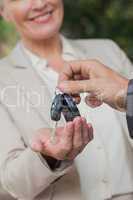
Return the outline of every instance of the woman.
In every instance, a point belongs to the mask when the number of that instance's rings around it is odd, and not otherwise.
[[[63,16],[63,3],[59,0],[42,1],[38,0],[20,1],[4,0],[1,5],[1,14],[5,20],[15,24],[16,28],[20,35],[22,40],[9,56],[0,61],[0,65],[2,70],[1,83],[1,104],[0,111],[1,115],[0,119],[1,123],[1,140],[0,149],[1,153],[0,166],[0,179],[2,186],[11,196],[5,195],[2,191],[0,198],[5,200],[13,197],[16,199],[67,199],[65,198],[74,200],[81,199],[78,177],[72,166],[72,161],[84,148],[88,142],[92,140],[93,134],[92,128],[83,117],[76,117],[73,122],[70,122],[65,125],[63,119],[56,130],[56,134],[54,143],[51,142],[51,129],[53,126],[50,116],[51,101],[54,94],[54,89],[57,76],[56,72],[51,68],[46,66],[46,58],[52,60],[55,56],[61,61],[61,52],[62,50],[59,33],[58,32],[62,22]],[[59,69],[53,68],[58,71]]]
[[[66,165],[70,165],[69,161],[62,162],[57,169],[51,172],[48,165],[45,160],[45,173],[39,163],[38,157],[33,159],[33,153],[27,149],[34,131],[41,127],[47,127],[51,122],[48,115],[52,97],[54,93],[58,77],[58,73],[62,70],[63,60],[73,60],[91,58],[99,59],[107,65],[128,76],[132,69],[130,61],[126,58],[125,54],[111,41],[107,40],[76,40],[78,41],[69,40],[60,35],[59,31],[61,27],[63,19],[63,0],[33,0],[21,1],[3,0],[4,5],[1,10],[2,16],[7,20],[14,23],[21,37],[21,41],[9,56],[5,58],[1,61],[1,78],[1,88],[6,85],[19,85],[21,92],[21,107],[15,107],[15,97],[14,86],[11,90],[6,90],[6,95],[2,96],[6,103],[7,110],[16,126],[14,138],[10,137],[10,132],[7,131],[9,135],[7,136],[4,123],[2,122],[5,138],[9,137],[8,146],[6,139],[0,143],[0,152],[3,152],[2,156],[0,169],[2,186],[11,194],[20,199],[64,199],[81,199],[76,176],[74,171],[54,182],[52,181],[64,174],[63,168],[67,169]],[[133,199],[132,192],[133,178],[133,174],[132,170],[133,166],[132,147],[129,140],[126,122],[123,122],[123,117],[105,105],[93,111],[87,108],[83,102],[79,105],[80,113],[93,123],[95,134],[94,140],[87,146],[82,155],[76,159],[76,164],[80,178],[80,183],[84,200],[99,200],[110,199],[129,200]],[[88,131],[86,122],[73,121],[73,125],[75,130],[74,138],[78,135],[78,139],[74,139],[71,146],[74,146],[74,150],[69,154],[70,149],[61,155],[62,161],[66,153],[68,158],[75,158],[78,153],[86,143],[92,139],[91,126]],[[49,149],[42,147],[40,140],[35,138],[32,144],[32,150],[41,152],[44,150],[45,159],[47,154],[57,159],[53,152],[51,153]],[[37,95],[45,91],[45,101]],[[27,171],[24,164],[25,160],[31,163],[26,167],[31,170]],[[49,132],[45,135],[45,146],[47,139],[47,135],[49,139]],[[23,158],[18,166],[17,161],[21,159],[20,151]],[[14,168],[13,161],[15,160],[18,168]],[[26,155],[26,150],[30,153],[30,159]],[[6,124],[10,124],[9,119],[6,118]],[[39,167],[38,175],[34,170]],[[76,129],[80,123],[78,134]],[[124,68],[115,68],[120,66],[124,66]],[[29,91],[33,91],[31,95],[29,95]],[[26,107],[25,104],[24,97],[26,100]],[[84,128],[83,132],[80,130]],[[65,136],[67,131],[63,134]],[[32,164],[32,171],[30,166]]]

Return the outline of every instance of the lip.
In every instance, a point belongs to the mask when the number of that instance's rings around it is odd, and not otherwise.
[[[29,17],[29,21],[30,19],[31,21],[36,19],[40,17],[46,16],[46,15],[54,13],[53,12],[53,10],[48,10],[44,12],[36,15],[32,16]]]
[[[43,12],[45,13],[41,13],[35,16],[29,18],[30,22],[33,22],[38,24],[42,24],[43,22],[43,24],[48,22],[51,18],[54,11],[55,10],[49,10],[47,11]]]

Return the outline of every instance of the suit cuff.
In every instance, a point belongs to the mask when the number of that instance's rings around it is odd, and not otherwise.
[[[8,165],[6,162],[5,166],[1,167],[0,175],[1,181],[3,188],[7,191],[14,197],[18,199],[32,199],[45,189],[52,183],[58,179],[60,177],[66,174],[70,169],[70,167],[67,167],[63,168],[60,166],[59,170],[52,171],[49,167],[46,161],[42,157],[41,155],[33,151],[29,148],[26,149],[26,150],[22,152],[19,156],[10,163]],[[12,159],[10,158],[9,162]]]
[[[126,116],[127,122],[129,133],[131,138],[133,139],[133,80],[132,78],[129,82],[128,86],[127,95],[127,111]]]
[[[61,160],[57,160],[51,157],[45,156],[40,153],[41,154],[38,154],[41,160],[45,165],[46,167],[47,165],[47,169],[48,167],[51,171],[55,172],[59,171],[57,172],[64,170],[73,164],[73,161],[66,160],[62,161]]]
[[[47,164],[49,165],[50,169],[54,171],[55,169],[60,167],[61,163],[61,160],[58,160],[49,156],[46,156],[42,154],[40,155],[42,156],[45,161],[46,159]]]

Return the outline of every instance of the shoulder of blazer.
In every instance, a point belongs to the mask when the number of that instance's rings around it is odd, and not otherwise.
[[[80,49],[80,51],[82,51],[87,55],[95,54],[98,55],[98,54],[100,55],[104,55],[104,51],[108,52],[108,51],[113,53],[113,52],[118,54],[120,50],[119,46],[112,40],[110,39],[74,39],[76,40],[69,39],[69,41],[73,47]]]
[[[0,80],[2,80],[3,78],[3,80],[8,76],[10,71],[12,70],[10,62],[8,59],[8,56],[5,57],[1,59],[0,60]]]
[[[14,69],[9,59],[8,60],[8,56],[5,57],[1,59],[0,60],[0,87],[4,87],[9,84],[11,79],[12,75]]]
[[[82,59],[96,59],[103,63],[114,70],[123,75],[126,77],[128,77],[129,72],[127,71],[131,71],[131,63],[128,59],[126,55],[115,42],[109,39],[82,39],[72,40],[70,39],[69,41],[74,49],[78,51],[79,53],[77,54],[82,54]],[[123,63],[126,60],[128,60],[128,66],[126,66],[126,69],[124,68]]]
[[[10,75],[17,67],[21,69],[22,68],[26,68],[28,64],[26,63],[28,63],[25,57],[22,52],[22,50],[20,46],[20,45],[19,41],[17,44],[10,53],[10,54],[5,57],[1,59],[0,60],[0,80],[2,80],[6,81],[10,76]],[[22,65],[24,66],[21,66]]]

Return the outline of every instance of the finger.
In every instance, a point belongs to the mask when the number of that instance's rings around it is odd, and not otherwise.
[[[79,145],[81,145],[81,146],[80,148],[76,147],[75,149],[73,145],[73,151],[70,151],[72,152],[68,155],[68,159],[70,160],[73,160],[76,156],[82,152],[85,147],[93,138],[93,129],[91,124],[90,123],[88,124],[86,123],[86,119],[84,118],[82,118],[82,124],[83,122],[82,127],[82,139],[83,143]]]
[[[65,81],[73,79],[75,75],[80,75],[84,77],[89,78],[89,73],[90,67],[91,69],[94,65],[94,60],[79,60],[81,61],[77,61],[65,62],[64,67],[61,73],[60,74],[59,79],[59,83],[63,81]]]
[[[88,128],[88,139],[89,137],[88,142],[91,141],[94,137],[93,133],[93,129],[92,124],[89,123],[87,124]]]
[[[83,75],[77,74],[73,76],[73,80],[83,80],[85,79],[81,76]]]
[[[96,96],[92,96],[94,95],[90,96],[86,96],[85,101],[87,105],[93,108],[101,106],[103,103],[102,101],[97,99]]]
[[[72,149],[69,153],[67,157],[69,161],[70,160],[73,160],[77,155],[78,154],[81,152],[83,144],[82,133],[82,118],[80,117],[76,117],[73,122],[74,124],[74,129],[73,144]]]
[[[61,91],[66,93],[73,94],[78,93],[89,92],[93,90],[92,87],[92,81],[88,80],[73,81],[69,80],[71,81],[67,81],[61,82],[58,86],[58,87]]]
[[[60,139],[55,153],[57,155],[55,156],[59,158],[58,159],[62,160],[66,159],[66,155],[67,155],[71,152],[72,148],[72,143],[73,137],[74,127],[73,122],[68,122],[64,128],[63,128],[61,132],[63,134],[58,134],[60,135]]]
[[[83,147],[82,131],[82,118],[80,117],[76,117],[78,118],[75,118],[73,122],[74,122],[74,131],[73,142],[73,146],[71,151],[68,155],[68,157],[67,155],[68,160],[72,160],[82,151]]]
[[[90,133],[90,126],[89,128],[85,118],[82,118],[83,126],[82,132],[83,138],[83,149],[87,143],[88,145],[88,143],[91,139],[91,136],[89,135]]]
[[[74,77],[73,74],[74,76],[73,71],[70,64],[68,62],[64,62],[64,66],[63,69],[59,75],[58,81],[58,85],[61,83],[59,82],[63,82],[69,80],[73,80]]]
[[[62,132],[62,135],[61,142],[64,146],[67,145],[65,146],[71,148],[72,147],[72,143],[74,130],[74,126],[73,122],[68,122],[65,126],[65,127]]]
[[[82,125],[82,118],[80,117],[78,117],[74,119],[74,130],[73,145],[73,150],[76,154],[77,153],[82,149],[83,143],[82,128],[83,128]]]

